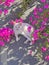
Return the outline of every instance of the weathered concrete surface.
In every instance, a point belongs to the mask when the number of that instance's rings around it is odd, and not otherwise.
[[[34,52],[35,53],[38,51],[34,48],[36,47],[29,44],[31,43],[29,42],[26,44],[24,44],[24,43],[26,39],[25,37],[20,35],[20,39],[17,43],[15,40],[15,37],[10,43],[9,45],[9,43],[7,44],[6,45],[4,48],[0,48],[0,65],[45,65],[49,65],[49,63],[47,64],[45,60],[45,63],[43,60],[39,60],[34,56]],[[14,11],[11,10],[10,14],[7,16],[6,16],[5,20],[4,18],[0,19],[0,27],[1,27],[7,23],[8,25],[8,21],[9,23],[12,18],[14,20],[18,17],[16,16],[18,11],[19,13],[21,10],[19,7],[17,8],[18,7],[14,8],[16,10]],[[25,22],[28,22],[29,18],[30,15],[31,17],[32,13],[30,11],[28,18],[27,16]],[[30,50],[32,50],[32,54],[31,55],[29,54]],[[18,0],[15,0],[19,3],[21,1],[18,2]],[[16,6],[18,6],[17,3]],[[12,6],[11,7],[13,10]],[[8,26],[11,27],[13,26]],[[38,1],[39,1],[40,0],[38,0]],[[10,9],[10,8],[9,7],[9,9]],[[39,63],[39,61],[40,61],[40,62]]]

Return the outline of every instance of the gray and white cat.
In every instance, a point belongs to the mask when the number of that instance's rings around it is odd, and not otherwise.
[[[29,41],[33,40],[33,38],[31,36],[34,30],[34,29],[30,24],[26,23],[15,23],[13,29],[15,34],[16,40],[17,42],[19,39],[18,35],[20,34],[24,36],[26,38],[28,39],[24,42],[27,43]],[[29,33],[27,29],[30,25],[31,29]]]

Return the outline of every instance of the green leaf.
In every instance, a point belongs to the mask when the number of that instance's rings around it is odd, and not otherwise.
[[[45,42],[45,43],[45,44],[48,49],[49,45],[48,41]]]
[[[49,34],[49,27],[46,27],[45,32]]]

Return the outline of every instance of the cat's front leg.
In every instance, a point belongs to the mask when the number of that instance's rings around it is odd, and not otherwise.
[[[23,43],[27,44],[29,40],[28,39]]]
[[[19,38],[17,34],[16,37],[16,41],[19,41]]]
[[[21,37],[22,36],[18,37],[18,35],[16,35],[16,41],[19,41]]]

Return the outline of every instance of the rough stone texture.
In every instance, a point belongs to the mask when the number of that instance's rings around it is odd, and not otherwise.
[[[34,46],[33,46],[29,44],[31,42],[29,42],[26,44],[24,44],[24,43],[26,39],[25,37],[20,35],[21,38],[20,39],[17,43],[14,37],[14,41],[13,39],[9,44],[5,44],[7,45],[3,48],[0,48],[0,65],[49,65],[49,63],[45,63],[47,62],[43,60],[37,60],[39,59],[35,57],[34,54],[36,54],[37,51]],[[0,17],[0,27],[1,27],[6,24],[10,22],[11,19],[15,20],[17,17],[17,13],[21,11],[21,8],[19,7],[20,5],[18,3],[14,5],[7,9],[10,9],[10,13],[6,16],[5,17],[4,19],[4,15],[1,19]],[[23,21],[28,22],[30,14],[31,16],[32,14],[30,11],[29,16],[27,16],[27,18]],[[2,6],[2,9],[4,9],[3,4],[1,7],[0,5],[0,9]],[[29,54],[31,50],[32,50],[32,54]],[[17,1],[19,0],[17,0],[15,0]],[[12,27],[11,25],[10,27]],[[38,1],[40,0],[37,0]],[[19,1],[19,2],[20,2],[21,1]],[[15,7],[16,7],[16,8],[15,9]],[[11,9],[12,9],[12,10],[11,11]],[[15,11],[12,11],[13,10]],[[39,63],[39,61],[40,61],[40,62]],[[34,0],[34,1],[35,1],[35,0]]]

